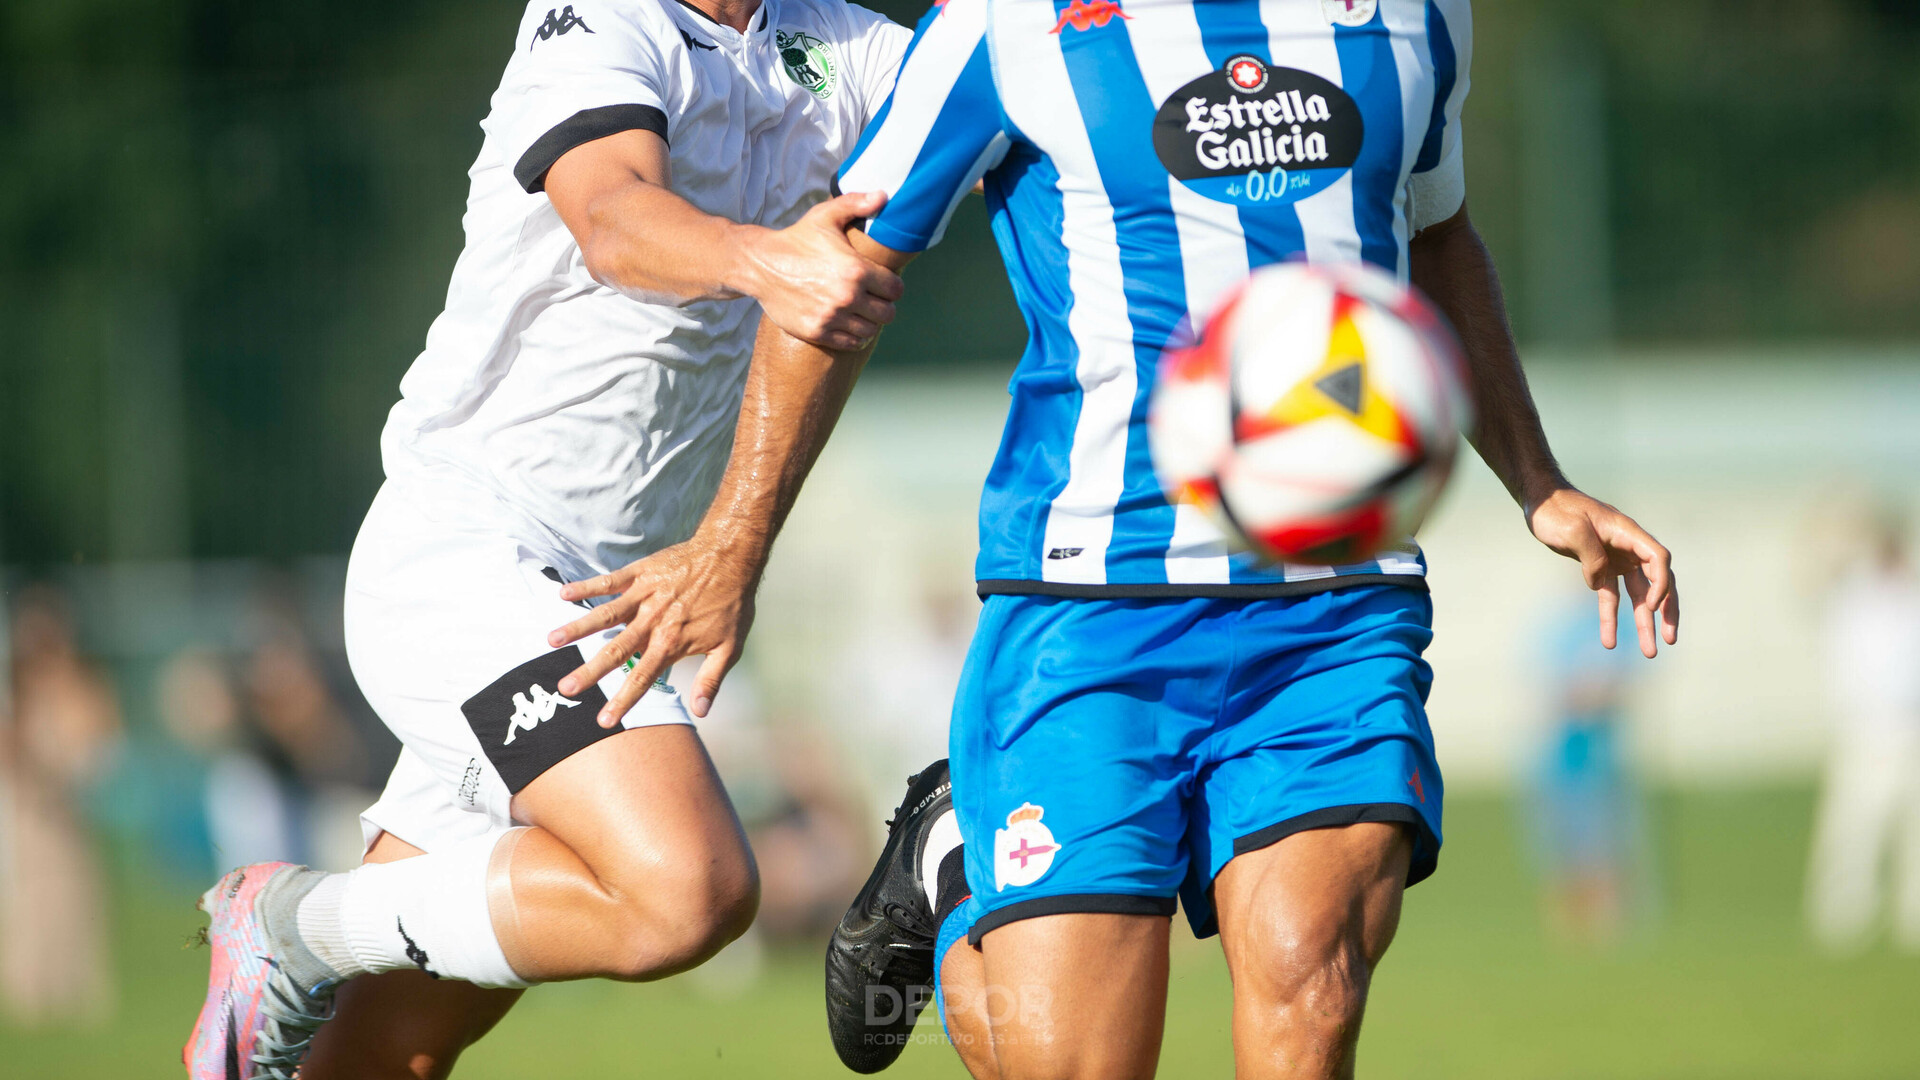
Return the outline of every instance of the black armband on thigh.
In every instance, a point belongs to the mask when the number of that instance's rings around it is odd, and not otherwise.
[[[515,794],[562,760],[596,742],[619,733],[622,727],[602,728],[596,720],[607,699],[597,684],[573,698],[562,697],[557,689],[560,680],[585,661],[579,646],[570,646],[544,654],[513,669],[463,703],[461,709],[489,759],[510,793]]]

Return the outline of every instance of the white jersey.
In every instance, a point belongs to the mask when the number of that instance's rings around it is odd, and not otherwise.
[[[544,193],[545,172],[565,151],[633,128],[656,131],[669,143],[672,189],[706,213],[774,228],[790,225],[828,194],[833,174],[887,98],[910,33],[874,12],[837,0],[766,0],[745,34],[675,0],[583,0],[566,6],[535,0],[521,22],[503,80],[492,101],[464,220],[467,244],[454,269],[446,306],[405,378],[381,440],[389,479],[424,498],[442,492],[552,548],[570,574],[610,569],[689,537],[711,499],[727,460],[760,310],[752,298],[675,305],[643,302],[593,280],[575,241]]]

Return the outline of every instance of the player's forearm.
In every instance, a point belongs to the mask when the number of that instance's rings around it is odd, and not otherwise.
[[[644,302],[677,304],[760,295],[761,261],[754,256],[758,245],[772,231],[760,226],[739,224],[702,211],[668,188],[636,178],[632,183],[596,197],[587,207],[587,231],[580,245],[590,273],[603,284]]]
[[[805,479],[829,437],[872,348],[843,353],[831,352],[802,342],[763,319],[746,386],[731,456],[715,498],[698,531],[703,541],[750,566],[757,577]]]
[[[1412,281],[1445,312],[1460,335],[1476,400],[1476,423],[1469,440],[1516,501],[1528,512],[1554,491],[1569,486],[1549,448],[1507,320],[1503,295],[1491,256],[1463,210],[1456,217],[1423,231],[1411,244]]]

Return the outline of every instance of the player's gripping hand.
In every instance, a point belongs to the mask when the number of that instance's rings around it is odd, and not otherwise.
[[[624,682],[596,717],[601,727],[612,728],[671,665],[690,654],[706,656],[695,679],[692,712],[704,718],[723,679],[739,657],[754,617],[754,592],[757,585],[757,560],[740,558],[729,546],[701,533],[692,539],[655,553],[613,572],[563,586],[559,595],[571,603],[602,595],[615,597],[549,635],[549,644],[556,648],[622,624],[626,629],[560,682],[559,693],[572,698],[632,658],[636,660]]]
[[[1624,581],[1643,655],[1656,657],[1660,638],[1668,645],[1676,645],[1680,608],[1670,552],[1627,515],[1570,487],[1557,489],[1533,507],[1527,518],[1532,532],[1545,546],[1580,563],[1587,585],[1598,593],[1602,645],[1609,649],[1616,647],[1620,584]]]
[[[895,303],[903,293],[903,284],[896,274],[856,254],[845,236],[851,224],[877,214],[887,201],[884,193],[843,194],[813,207],[796,223],[782,230],[756,230],[743,243],[745,291],[759,300],[765,317],[797,338],[829,350],[850,351],[866,345],[895,317]]]

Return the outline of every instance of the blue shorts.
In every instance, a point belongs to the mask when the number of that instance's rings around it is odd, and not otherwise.
[[[1431,603],[1424,590],[1378,584],[1270,599],[1086,599],[994,594],[986,600],[957,694],[951,731],[951,772],[971,897],[955,914],[974,944],[995,926],[1063,911],[1172,915],[1178,895],[1198,936],[1218,932],[1209,892],[1214,878],[1234,855],[1260,849],[1296,832],[1369,821],[1409,825],[1416,841],[1408,885],[1433,873],[1441,841],[1442,783],[1424,710],[1432,673],[1420,655],[1431,639]]]

